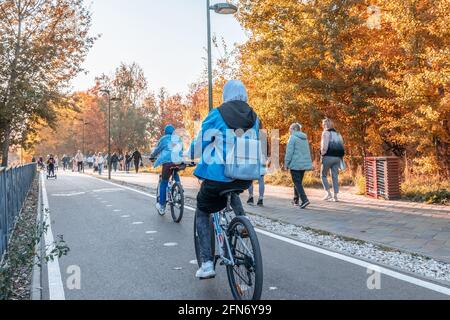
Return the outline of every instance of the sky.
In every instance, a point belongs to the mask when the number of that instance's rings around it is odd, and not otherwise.
[[[204,67],[204,61],[201,57],[206,57],[207,36],[206,31],[206,0],[93,0],[87,4],[91,7],[92,17],[91,35],[101,34],[100,39],[96,41],[82,67],[88,71],[87,75],[81,74],[72,81],[73,90],[79,91],[88,89],[95,84],[95,77],[103,74],[112,75],[121,62],[129,63],[136,62],[143,68],[151,90],[156,91],[161,87],[165,87],[170,93],[187,92],[189,84],[195,81],[199,78]],[[219,38],[223,37],[229,46],[246,42],[245,33],[233,15],[219,15],[212,11],[211,16],[212,32]],[[217,49],[213,49],[213,58],[219,56]],[[211,3],[224,2],[224,0],[211,0]]]

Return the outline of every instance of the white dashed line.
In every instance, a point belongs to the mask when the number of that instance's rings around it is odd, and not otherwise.
[[[164,246],[167,247],[173,247],[178,246],[178,243],[173,243],[175,242],[171,243],[165,243]]]

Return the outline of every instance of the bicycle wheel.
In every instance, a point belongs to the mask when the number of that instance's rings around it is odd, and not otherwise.
[[[194,221],[194,244],[196,257],[198,266],[201,267],[202,263],[202,261],[200,253],[199,242],[197,230],[197,214],[195,214]],[[214,258],[215,256],[215,236],[213,226],[213,219],[211,215],[210,219],[211,237],[211,253]]]
[[[180,223],[183,217],[184,209],[184,191],[180,183],[175,183],[173,186],[171,191],[172,195],[172,201],[170,205],[171,207],[171,214],[174,222],[176,223]]]
[[[234,299],[239,300],[258,300],[261,298],[263,283],[263,270],[262,259],[259,242],[255,231],[249,220],[245,217],[240,216],[233,219],[228,230],[228,237],[231,249],[231,253],[235,262],[235,266],[227,266],[227,272],[229,283]]]

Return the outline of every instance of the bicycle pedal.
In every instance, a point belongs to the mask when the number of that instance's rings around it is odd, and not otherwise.
[[[214,274],[214,276],[202,278],[199,278],[200,281],[209,280],[211,280],[215,278],[216,277]]]

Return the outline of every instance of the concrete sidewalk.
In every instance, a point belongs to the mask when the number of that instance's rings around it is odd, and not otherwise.
[[[358,239],[375,243],[396,249],[424,255],[445,262],[450,262],[450,206],[431,205],[402,201],[387,201],[371,199],[366,197],[354,195],[344,190],[340,197],[341,201],[338,203],[322,201],[323,191],[314,189],[306,190],[312,204],[307,210],[302,210],[290,204],[294,192],[291,188],[275,186],[266,186],[265,208],[246,206],[247,212],[283,222],[325,231],[336,235]],[[120,181],[141,186],[154,191],[158,181],[158,176],[153,174],[130,174],[118,173],[113,175],[114,180]],[[200,185],[197,179],[183,176],[182,181],[187,197],[195,198]],[[243,194],[242,199],[244,203],[247,199],[247,194]]]

